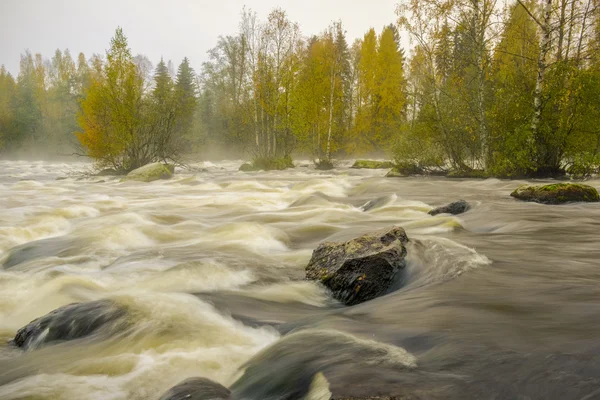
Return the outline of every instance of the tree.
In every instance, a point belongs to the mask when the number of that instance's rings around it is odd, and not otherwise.
[[[175,85],[175,92],[176,104],[178,115],[178,123],[177,130],[180,137],[190,136],[194,117],[194,113],[197,105],[197,90],[194,70],[191,67],[187,58],[184,59],[178,68]]]
[[[15,120],[13,104],[16,92],[16,82],[10,73],[6,71],[6,70],[3,64],[0,68],[0,152],[11,140],[12,142],[15,132]]]
[[[534,150],[531,145],[531,138],[528,129],[533,111],[531,96],[534,91],[536,80],[536,72],[539,47],[535,22],[530,19],[522,5],[515,3],[510,7],[507,20],[499,42],[494,50],[491,77],[491,82],[493,89],[492,105],[490,109],[490,144],[491,158],[488,166],[494,174],[502,176],[522,176],[527,174],[533,167]]]
[[[98,162],[100,166],[108,166],[123,171],[131,170],[153,161],[166,161],[175,157],[176,146],[173,146],[172,128],[176,123],[174,111],[169,100],[171,88],[167,80],[163,80],[165,71],[163,62],[155,75],[155,86],[159,87],[149,95],[144,91],[144,78],[134,61],[122,30],[118,27],[106,56],[106,61],[98,75],[94,77],[82,103],[78,119],[81,130],[76,134],[87,154]]]
[[[40,133],[42,126],[42,110],[40,102],[40,94],[44,88],[39,88],[40,82],[37,73],[34,58],[28,50],[21,58],[19,75],[17,79],[17,86],[14,106],[15,108],[15,130],[16,136],[11,139],[15,142],[22,142],[27,140],[31,143],[37,142],[40,138]]]
[[[404,77],[403,55],[397,39],[397,31],[394,26],[386,26],[379,39],[375,72],[375,78],[376,108],[374,140],[377,148],[382,149],[389,149],[400,132],[402,122],[403,122],[406,103],[406,83]]]

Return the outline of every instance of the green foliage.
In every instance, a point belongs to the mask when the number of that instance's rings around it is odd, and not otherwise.
[[[141,55],[133,56],[121,31],[117,32],[105,57],[79,55],[75,61],[68,50],[57,50],[49,61],[28,52],[22,55],[19,73],[15,80],[5,69],[0,70],[0,150],[9,151],[20,147],[69,148],[75,129],[85,152],[104,166],[126,171],[148,162],[179,158],[180,154],[219,146],[232,155],[251,154],[255,160],[251,168],[271,169],[283,168],[294,150],[318,160],[317,167],[329,168],[335,158],[347,156],[377,157],[391,151],[398,174],[435,173],[463,176],[494,176],[510,178],[568,174],[582,178],[598,173],[600,168],[600,9],[581,2],[560,3],[569,10],[563,19],[559,7],[542,9],[532,0],[514,1],[501,11],[494,0],[471,1],[403,0],[398,8],[398,26],[388,25],[380,32],[370,29],[349,47],[341,21],[335,22],[315,36],[301,37],[300,28],[280,9],[275,9],[261,22],[255,13],[243,10],[239,33],[220,37],[197,77],[186,57],[175,74],[171,62],[159,61],[153,77],[150,60]],[[408,58],[401,47],[400,27],[411,35],[414,45]]]
[[[154,89],[150,92],[145,91],[145,74],[135,62],[127,43],[127,39],[119,27],[111,41],[111,46],[107,53],[107,60],[97,75],[93,77],[82,101],[78,119],[81,130],[77,136],[87,155],[96,160],[100,167],[110,167],[116,170],[130,171],[152,162],[172,160],[177,157],[182,147],[181,134],[185,125],[185,118],[189,118],[195,104],[189,97],[188,76],[187,59],[182,65],[177,83],[174,84],[163,61],[159,63],[154,75]]]

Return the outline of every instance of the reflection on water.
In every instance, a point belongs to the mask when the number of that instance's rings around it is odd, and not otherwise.
[[[521,182],[496,180],[384,179],[385,170],[353,170],[345,167],[326,173],[304,168],[289,171],[245,174],[237,171],[240,161],[201,165],[209,172],[179,172],[174,179],[147,184],[102,177],[55,179],[90,168],[84,163],[0,162],[0,342],[7,343],[26,323],[57,308],[75,302],[109,299],[127,307],[129,324],[121,330],[23,352],[5,344],[0,346],[0,399],[156,399],[171,386],[188,377],[205,377],[227,385],[239,399],[321,399],[333,396],[401,395],[425,399],[591,399],[600,397],[600,244],[600,204],[549,206],[518,202],[507,195]],[[323,240],[343,240],[390,225],[404,226],[410,238],[408,266],[398,277],[394,293],[347,309],[331,299],[323,287],[302,278],[313,248]],[[427,210],[463,198],[474,206],[467,214],[428,216]]]

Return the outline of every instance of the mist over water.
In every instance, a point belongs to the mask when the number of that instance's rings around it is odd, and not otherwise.
[[[305,166],[291,170],[244,174],[236,170],[242,161],[204,163],[179,171],[172,180],[149,183],[123,182],[111,177],[77,178],[90,165],[83,163],[22,162],[2,161],[0,165],[0,296],[0,399],[158,399],[162,393],[187,377],[205,377],[231,388],[240,399],[324,399],[331,393],[335,396],[401,395],[417,399],[588,399],[600,398],[600,204],[541,205],[516,201],[507,195],[522,182],[497,180],[457,180],[430,178],[385,179],[386,170],[351,170],[348,163],[326,174]],[[344,240],[390,225],[404,226],[409,238],[407,268],[398,275],[395,292],[353,307],[342,307],[317,283],[304,281],[304,270],[313,250],[322,240]],[[23,351],[9,345],[17,330],[32,320],[66,304],[109,299],[128,309],[127,325],[109,325],[90,337]],[[426,214],[431,208],[463,198],[473,206],[469,212],[456,216]],[[600,189],[600,180],[586,182]]]

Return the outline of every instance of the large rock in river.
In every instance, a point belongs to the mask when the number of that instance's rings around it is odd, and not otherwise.
[[[190,378],[178,384],[161,396],[159,400],[229,400],[231,395],[230,390],[221,385],[205,378]]]
[[[33,321],[18,331],[12,342],[16,346],[27,350],[42,347],[48,344],[78,339],[100,333],[116,333],[126,326],[126,308],[110,300],[99,300],[83,303],[75,303],[61,307]]]
[[[334,297],[347,305],[354,305],[377,297],[385,293],[390,286],[397,271],[405,267],[406,245],[408,239],[402,227],[393,227],[383,230],[366,234],[346,242],[323,242],[314,250],[310,261],[306,268],[306,278],[310,280],[317,280],[321,282],[332,291]]]
[[[358,169],[386,169],[393,168],[394,166],[393,162],[389,161],[364,160],[356,160],[354,164],[353,164],[351,168]]]
[[[600,201],[600,197],[598,191],[592,186],[582,184],[566,183],[557,183],[559,184],[539,185],[535,186],[523,185],[519,187],[511,193],[511,196],[521,200],[535,202],[545,204],[560,204],[570,202],[596,202]]]
[[[442,207],[435,208],[429,211],[428,214],[431,215],[443,214],[444,213],[455,215],[462,214],[470,209],[470,205],[464,200],[459,200]]]
[[[166,164],[158,163],[152,163],[136,169],[128,173],[123,179],[123,181],[133,181],[150,182],[155,181],[161,179],[169,179],[173,176],[174,170],[174,166]]]

